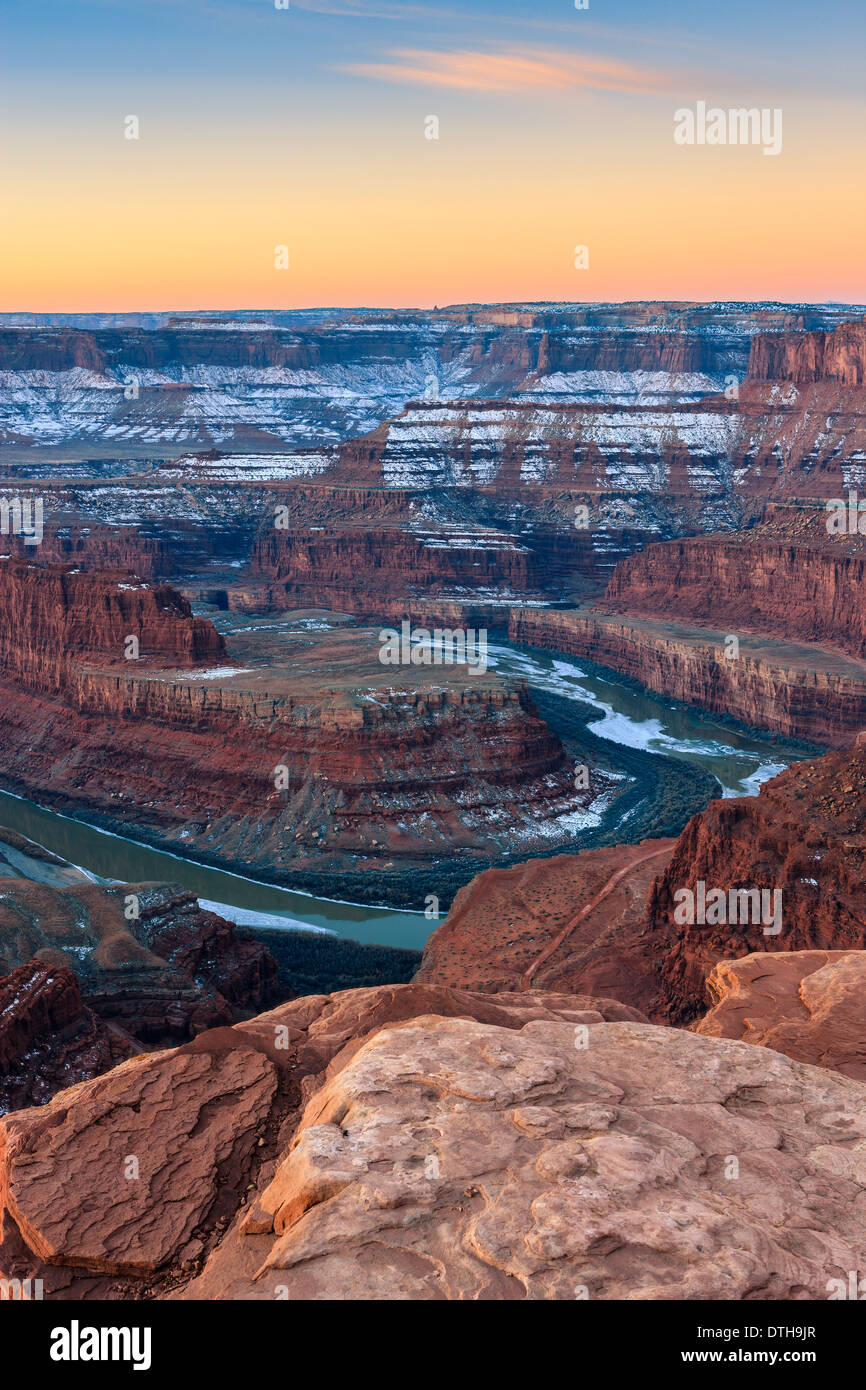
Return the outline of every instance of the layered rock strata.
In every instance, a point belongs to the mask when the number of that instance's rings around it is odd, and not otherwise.
[[[131,1039],[119,1028],[107,1026],[92,1010],[83,1004],[76,976],[65,966],[51,965],[35,959],[0,978],[0,1113],[45,1103],[58,1091],[91,1079],[129,1057],[136,1049]]]
[[[849,531],[848,497],[844,495],[843,530],[827,531],[835,516],[824,507],[773,507],[765,521],[749,530],[654,544],[618,564],[600,607],[621,613],[704,623],[716,629],[724,623],[731,632],[751,631],[797,642],[815,643],[837,649],[858,658],[866,657],[866,537]],[[861,513],[854,512],[855,528]]]
[[[531,551],[507,534],[465,527],[439,528],[413,533],[402,527],[324,528],[274,531],[261,537],[254,550],[248,579],[265,587],[256,605],[265,609],[317,607],[364,613],[400,611],[404,616],[419,599],[444,599],[476,605],[495,599],[504,606],[498,624],[504,626],[506,605],[518,594],[539,593],[541,587]]]
[[[46,490],[41,489],[44,533],[37,548],[31,544],[24,533],[4,535],[0,541],[0,550],[29,563],[65,566],[67,574],[72,567],[91,570],[132,572],[142,580],[159,580],[176,573],[181,566],[180,549],[154,527],[148,528],[89,524],[75,515],[67,524],[54,519],[45,524]],[[10,488],[6,494],[17,495]],[[18,496],[26,495],[22,488]]]
[[[861,951],[866,949],[866,915],[862,893],[866,863],[866,742],[858,740],[856,748],[790,767],[762,787],[758,796],[714,802],[690,821],[651,890],[647,910],[647,949],[660,957],[659,981],[665,1014],[674,1022],[687,1022],[704,1012],[707,1002],[703,983],[718,961],[764,951]],[[705,921],[683,921],[692,900],[696,920],[701,883],[705,902],[711,890],[721,889],[725,899],[722,920],[715,920],[718,911],[704,910]],[[732,913],[731,892],[767,894],[757,915],[750,902],[738,899]]]
[[[29,687],[52,692],[67,690],[79,665],[93,662],[131,668],[139,661],[146,665],[200,665],[225,656],[224,641],[208,620],[194,617],[186,600],[168,585],[149,585],[130,572],[87,572],[68,565],[37,566],[12,559],[0,560],[0,676],[10,677]]]
[[[804,333],[759,334],[752,340],[748,373],[750,380],[787,380],[801,385],[830,379],[852,388],[866,385],[866,321],[841,323],[832,331],[821,330]]]
[[[595,796],[615,786],[604,774],[593,794],[576,788],[561,744],[538,716],[525,685],[489,674],[480,643],[436,654],[428,643],[420,663],[383,662],[380,629],[337,629],[321,623],[280,636],[254,631],[233,642],[232,657],[211,622],[191,615],[187,602],[166,586],[10,562],[0,563],[0,685],[5,696],[0,711],[6,785],[67,809],[101,817],[104,825],[201,856],[280,879],[299,871],[328,876],[467,858],[475,869],[500,853],[569,843]],[[410,904],[420,908],[428,892],[447,898],[453,890],[447,865],[440,884],[431,878]],[[324,887],[347,896],[374,890],[344,878]],[[128,634],[138,634],[139,660],[123,659]]]
[[[274,999],[277,966],[266,949],[215,914],[200,908],[194,894],[161,884],[128,884],[109,888],[87,883],[59,890],[18,878],[0,880],[0,977],[13,974],[32,960],[64,975],[64,969],[74,971],[85,1005],[102,1019],[147,1043],[185,1040],[207,1028],[231,1023]]]
[[[503,312],[483,321],[445,315],[441,322],[367,325],[354,344],[331,324],[325,337],[197,324],[164,325],[165,331],[116,329],[102,343],[96,333],[52,327],[6,333],[11,360],[67,362],[57,373],[58,433],[70,441],[66,472],[39,464],[50,529],[89,533],[86,543],[48,545],[46,559],[72,553],[91,562],[141,564],[146,575],[240,567],[277,506],[289,507],[295,541],[278,557],[264,536],[243,589],[247,605],[330,603],[377,615],[395,588],[406,601],[430,588],[437,565],[425,540],[450,549],[462,580],[573,603],[600,591],[618,561],[651,542],[736,527],[754,518],[769,499],[839,497],[862,480],[866,445],[866,395],[861,379],[863,321],[838,322],[838,311],[783,312],[739,306],[736,328],[725,305],[705,312],[657,305],[655,327],[635,323],[629,305],[598,322],[565,328],[586,314],[549,309]],[[347,387],[342,352],[368,357],[371,342],[399,358],[430,333],[441,360],[419,380],[417,368],[375,400]],[[48,367],[0,373],[0,416],[27,415],[35,398],[45,427]],[[73,442],[78,414],[63,398],[66,388],[84,411],[105,412],[114,454],[148,455],[129,462],[127,479],[100,457],[109,445],[90,429],[84,458]],[[149,379],[136,400],[125,401],[114,363],[120,345],[147,358]],[[118,559],[109,535],[119,516],[142,531],[159,529],[162,555],[134,543]],[[365,547],[383,552],[357,595],[339,556]],[[401,509],[419,525],[417,549],[393,533],[394,514]],[[539,588],[514,583],[526,552]],[[32,457],[24,422],[9,451]],[[322,578],[311,584],[303,556],[308,546]],[[341,377],[340,402],[328,404],[332,370]],[[493,557],[483,532],[509,538]],[[268,377],[272,391],[251,384],[258,369]],[[454,543],[454,526],[464,528],[462,561]],[[191,353],[189,374],[168,380]],[[370,386],[368,361],[357,380]]]
[[[840,309],[822,306],[656,304],[646,305],[455,306],[448,310],[266,312],[216,321],[213,315],[5,316],[0,329],[0,430],[7,444],[23,453],[49,445],[62,456],[73,447],[90,459],[98,456],[155,458],[185,447],[230,441],[241,448],[297,448],[358,435],[425,395],[498,397],[511,392],[615,400],[690,400],[723,386],[727,373],[745,374],[751,336],[758,330],[830,329],[840,318]]]
[[[629,677],[654,692],[710,712],[729,716],[747,725],[830,746],[844,746],[866,725],[866,662],[831,649],[786,641],[772,636],[705,627],[660,618],[616,617],[597,609],[551,611],[517,607],[510,612],[509,635],[514,641],[585,657]],[[730,645],[731,635],[737,639],[737,648]]]

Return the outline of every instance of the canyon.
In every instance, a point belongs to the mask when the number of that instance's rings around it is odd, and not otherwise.
[[[221,634],[172,589],[114,573],[9,561],[0,561],[0,680],[5,695],[0,716],[7,787],[93,818],[104,827],[231,867],[279,881],[329,887],[334,896],[390,896],[422,910],[428,890],[448,899],[455,875],[464,879],[502,852],[566,843],[600,796],[615,789],[615,779],[600,769],[592,790],[578,788],[560,741],[537,715],[525,684],[459,664],[394,668],[381,662],[379,630],[300,618],[275,634],[272,625],[235,632],[228,650]],[[125,659],[129,639],[137,642],[135,660]]]
[[[863,323],[827,307],[652,305],[459,308],[428,314],[262,316],[212,324],[204,317],[10,324],[2,332],[5,372],[0,372],[0,429],[8,405],[4,458],[8,500],[41,499],[45,514],[44,559],[104,568],[131,568],[147,581],[171,580],[190,598],[258,614],[321,606],[379,620],[417,614],[505,629],[509,606],[594,605],[621,578],[616,566],[656,542],[680,540],[696,566],[699,556],[685,537],[745,534],[780,500],[839,497],[862,476],[866,450],[862,377]],[[838,585],[844,547],[822,560],[822,587]],[[10,554],[32,560],[21,536],[9,536]],[[751,687],[779,684],[776,673],[752,672]],[[730,699],[736,718],[757,693]],[[131,374],[140,388],[127,401],[122,383]],[[814,640],[805,621],[791,638]],[[851,710],[840,735],[859,717]]]
[[[651,305],[456,306],[439,311],[311,311],[305,314],[272,312],[219,319],[209,316],[0,316],[0,426],[10,446],[65,448],[74,442],[98,458],[109,440],[115,453],[157,456],[174,444],[230,441],[282,447],[331,441],[365,432],[431,391],[456,397],[563,393],[688,398],[722,387],[727,372],[745,373],[752,336],[764,325],[776,331],[828,330],[840,322],[841,310],[825,306],[659,304]]]
[[[828,529],[826,504],[866,482],[866,310],[862,306],[645,304],[456,306],[428,311],[319,310],[203,315],[0,316],[0,427],[4,498],[44,503],[41,544],[4,524],[0,553],[0,731],[4,789],[178,856],[178,883],[102,881],[10,830],[0,837],[0,1279],[41,1279],[50,1299],[820,1299],[864,1259],[866,722],[863,536]],[[423,959],[350,958],[315,938],[233,926],[183,886],[184,858],[323,896],[432,912]],[[382,663],[382,626],[479,627],[527,668]],[[583,667],[699,715],[690,744],[568,682]],[[779,932],[757,920],[683,920],[677,904],[714,889],[779,894]],[[761,741],[751,796],[731,794],[699,760],[748,737]]]
[[[287,323],[275,315],[266,329],[236,323],[210,328],[205,319],[152,326],[13,325],[1,332],[0,415],[8,494],[43,497],[53,549],[116,560],[109,529],[125,526],[131,566],[145,549],[146,577],[169,577],[171,572],[238,581],[231,568],[252,565],[248,578],[310,584],[303,535],[324,565],[317,592],[343,605],[353,592],[351,554],[394,547],[390,576],[379,596],[368,572],[366,601],[352,609],[372,615],[404,573],[406,598],[429,584],[432,548],[448,549],[458,572],[439,576],[466,600],[466,568],[474,587],[524,588],[530,571],[529,591],[553,601],[602,592],[618,561],[650,542],[744,526],[778,499],[841,496],[864,472],[863,324],[827,307],[661,305],[441,311],[441,317],[410,313]],[[275,507],[286,507],[297,522],[281,551],[272,532]],[[131,373],[141,388],[126,401],[122,382]],[[418,548],[394,533],[396,526],[417,533]]]

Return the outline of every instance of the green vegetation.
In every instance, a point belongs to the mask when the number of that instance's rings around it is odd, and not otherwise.
[[[331,993],[339,990],[409,982],[421,963],[421,953],[413,950],[365,944],[326,933],[261,929],[249,933],[267,947],[277,962],[279,970],[278,981],[282,998],[321,993]]]

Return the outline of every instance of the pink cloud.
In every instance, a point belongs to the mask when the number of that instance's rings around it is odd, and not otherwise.
[[[494,53],[466,50],[447,52],[418,49],[396,49],[390,51],[386,62],[341,64],[340,70],[383,81],[484,91],[516,91],[539,88],[608,90],[646,93],[666,90],[670,77],[664,72],[595,56],[568,54],[540,49],[518,51],[506,49]]]

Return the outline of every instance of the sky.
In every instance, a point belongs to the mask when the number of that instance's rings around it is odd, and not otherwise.
[[[866,205],[866,7],[861,0],[644,0],[593,0],[581,11],[569,0],[231,0],[0,0],[0,311],[82,311],[339,306],[429,306],[465,302],[753,299],[866,302],[863,246]],[[779,153],[766,154],[771,128],[754,143],[677,143],[674,132],[701,103],[709,109],[758,108],[782,138]]]

